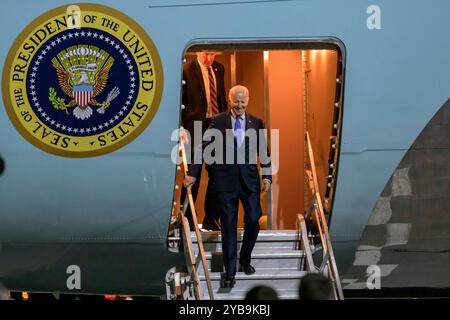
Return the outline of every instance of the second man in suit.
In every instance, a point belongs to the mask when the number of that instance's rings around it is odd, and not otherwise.
[[[198,52],[197,57],[184,65],[183,72],[183,77],[184,83],[182,101],[184,108],[182,111],[182,126],[190,133],[191,163],[194,162],[195,141],[201,142],[203,134],[210,124],[212,117],[222,112],[227,110],[227,105],[224,81],[224,77],[225,69],[223,65],[215,61],[216,52]],[[206,166],[209,177],[204,206],[205,216],[202,224],[202,228],[208,230],[220,230],[216,194],[214,186],[214,177],[211,171],[211,167]],[[195,201],[198,194],[200,175],[198,180],[192,187],[192,193]],[[192,213],[188,207],[185,213],[193,230]],[[196,123],[202,127],[201,136],[195,136],[194,129]],[[187,191],[183,187],[181,198],[183,202]]]

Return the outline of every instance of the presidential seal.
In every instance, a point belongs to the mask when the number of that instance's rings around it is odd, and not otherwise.
[[[162,95],[163,77],[160,59],[155,46],[145,31],[126,15],[105,6],[93,4],[79,4],[75,6],[59,7],[39,17],[23,30],[10,50],[4,67],[2,88],[5,107],[10,119],[19,133],[33,145],[49,153],[69,157],[86,157],[102,155],[114,151],[132,141],[148,126],[156,112]]]

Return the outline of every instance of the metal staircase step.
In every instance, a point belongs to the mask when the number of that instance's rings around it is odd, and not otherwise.
[[[258,235],[257,242],[281,243],[286,242],[294,242],[298,241],[298,232],[295,230],[261,230]],[[221,233],[218,231],[211,231],[209,232],[201,232],[203,243],[221,243]],[[238,242],[241,242],[243,238],[243,231],[241,228],[238,232]],[[195,232],[191,232],[191,241],[194,243],[198,242],[195,233]]]
[[[241,280],[247,281],[250,280],[270,280],[293,279],[301,279],[307,275],[307,271],[293,270],[274,270],[270,272],[264,272],[256,270],[255,274],[248,275],[242,272],[237,272],[235,276],[236,281]],[[215,272],[210,274],[211,281],[219,281],[221,276],[219,272]],[[199,274],[199,278],[201,281],[205,280],[204,275]]]
[[[233,300],[244,299],[248,291],[255,286],[260,285],[272,286],[277,292],[280,299],[298,299],[298,288],[301,279],[307,275],[307,271],[300,271],[305,255],[304,251],[296,249],[298,245],[299,233],[295,230],[280,230],[276,231],[268,230],[262,230],[259,234],[255,247],[252,253],[252,264],[256,269],[256,273],[251,275],[247,275],[242,272],[236,274],[236,284],[232,289],[226,288],[220,288],[220,282],[221,276],[220,272],[211,272],[210,269],[213,257],[213,253],[220,253],[222,249],[220,232],[202,232],[201,234],[204,247],[207,265],[210,272],[210,277],[215,297],[215,299]],[[204,299],[208,299],[207,288],[203,267],[200,264],[198,272],[203,292]],[[191,240],[194,244],[193,248],[196,255],[198,254],[197,238],[194,232],[191,232]],[[243,233],[242,230],[238,230],[238,253],[242,244]],[[220,259],[218,262],[220,268]]]
[[[297,259],[301,258],[305,256],[304,252],[301,250],[279,249],[273,249],[255,248],[252,253],[252,260],[255,259]],[[205,250],[206,259],[211,259],[213,253]],[[215,250],[215,252],[221,252],[221,250]],[[199,252],[197,251],[194,253],[196,254]]]
[[[235,289],[234,287],[231,291],[224,293],[218,292],[221,290],[216,290],[216,292],[214,292],[214,296],[215,300],[244,300],[247,293],[247,291],[237,290],[233,290]],[[298,299],[298,289],[292,290],[283,290],[275,289],[277,292],[278,298],[281,300],[291,299],[292,300]],[[204,297],[208,299],[207,291],[205,291],[205,293]]]
[[[289,260],[284,259],[280,260],[271,259],[270,261],[264,260],[256,260],[252,261],[252,266],[259,270],[297,270],[300,268],[301,264],[299,261]],[[207,261],[208,269],[211,272],[210,260]],[[217,266],[214,271],[219,271]],[[224,270],[223,267],[219,270]],[[202,268],[202,266],[199,267]]]
[[[220,273],[214,273],[210,274],[212,287],[213,289],[215,299],[218,300],[243,299],[248,291],[255,286],[261,285],[270,286],[276,290],[280,299],[296,299],[299,285],[302,278],[306,276],[306,271],[292,270],[288,271],[282,270],[274,270],[271,272],[263,272],[258,269],[254,275],[246,275],[243,273],[238,272],[236,275],[236,285],[232,288],[220,288]],[[207,287],[204,276],[200,275],[201,284],[205,299],[208,299]]]
[[[255,248],[252,253],[252,264],[255,268],[262,269],[286,269],[293,270],[297,269],[305,256],[304,252],[300,250],[295,250],[287,249],[283,248],[274,250],[273,248],[269,250],[264,248]],[[205,251],[205,255],[209,269],[211,266],[211,260],[213,256],[213,253],[209,251]],[[221,250],[217,250],[216,253],[221,253]],[[195,256],[198,252],[196,249]]]
[[[260,248],[269,250],[286,249],[293,250],[297,249],[299,243],[295,242],[279,242],[261,241],[257,241],[254,248],[256,249]],[[203,244],[205,251],[221,251],[222,249],[222,245],[220,241],[218,242],[204,242]],[[242,241],[238,242],[238,249],[240,249],[242,245]],[[194,244],[194,248],[198,248],[196,241]]]
[[[298,237],[297,232],[293,230],[275,231],[267,231],[265,230],[260,232],[257,240],[255,244],[255,249],[258,248],[276,249],[279,248],[292,249],[296,249],[298,245]],[[202,232],[202,236],[203,244],[205,251],[220,251],[222,245],[220,232]],[[197,248],[196,244],[198,242],[194,232],[191,232],[191,240],[194,245],[194,248]],[[242,242],[243,237],[241,232],[238,236],[238,249],[240,249]]]
[[[298,259],[253,259],[251,263],[257,270],[298,270],[301,263]],[[209,269],[211,273],[211,260],[207,260],[208,269]],[[198,267],[202,269],[202,266]],[[218,271],[217,269],[214,271]]]

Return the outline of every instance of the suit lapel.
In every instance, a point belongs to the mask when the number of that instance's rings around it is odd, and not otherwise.
[[[250,119],[250,117],[248,113],[246,113],[246,122],[245,129],[247,130],[251,128],[253,128],[253,121],[254,120]]]
[[[249,129],[253,128],[253,121],[250,117],[248,113],[246,113],[245,116],[245,131],[249,130]],[[248,136],[245,136],[244,141],[245,147],[247,151],[248,148]]]
[[[219,74],[219,69],[215,60],[211,66],[213,70],[215,75],[216,83],[217,100],[219,109],[219,112],[227,111],[222,109],[224,109],[223,103],[221,102],[222,96],[221,90],[219,88],[223,87],[222,80],[223,82],[223,78],[222,74]]]
[[[232,120],[232,115],[231,111],[228,111],[226,125],[226,129],[230,129],[233,130],[233,134],[234,148],[235,150],[237,147],[237,140],[235,136],[234,135],[234,128],[232,127],[232,123],[231,118]]]
[[[234,129],[232,128],[232,124],[231,117],[232,117],[231,112],[228,112],[226,123],[227,130],[228,129]]]
[[[200,85],[203,95],[203,97],[206,97],[205,85],[201,68],[197,59],[198,58],[194,58],[194,67],[196,72],[195,72],[197,79],[201,85]]]

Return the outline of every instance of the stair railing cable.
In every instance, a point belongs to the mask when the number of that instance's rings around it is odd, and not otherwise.
[[[327,219],[326,221],[318,181],[315,163],[310,137],[308,132],[306,132],[305,138],[308,151],[309,167],[305,172],[312,198],[313,206],[311,211],[313,220],[318,230],[323,250],[323,261],[319,271],[322,272],[327,273],[333,284],[335,299],[343,300],[344,297],[335,258],[328,229]]]

